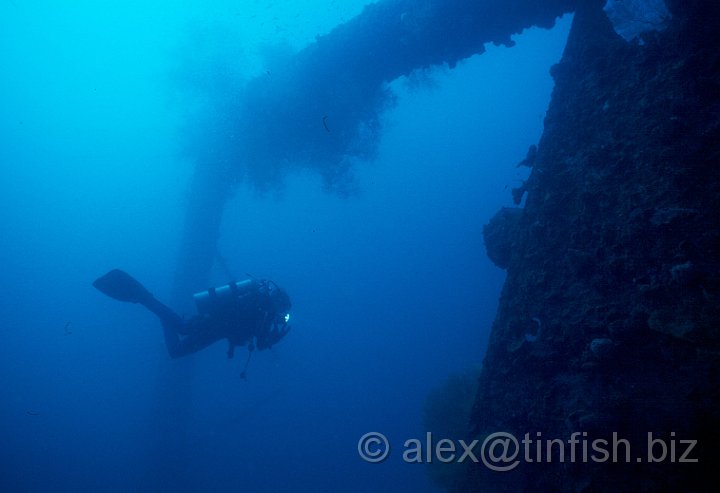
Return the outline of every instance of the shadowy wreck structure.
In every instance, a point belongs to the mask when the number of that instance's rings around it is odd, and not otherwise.
[[[208,286],[213,265],[217,260],[217,245],[225,206],[239,183],[266,189],[276,185],[290,168],[313,169],[324,178],[327,188],[342,193],[346,184],[352,180],[352,167],[359,161],[373,157],[380,132],[379,114],[394,103],[386,83],[417,70],[443,64],[453,67],[458,61],[483,52],[485,43],[512,45],[511,36],[533,26],[552,27],[557,17],[573,10],[576,0],[381,0],[369,5],[356,17],[341,25],[238,90],[236,94],[216,106],[223,111],[206,119],[194,147],[196,167],[191,183],[183,237],[173,290],[173,306],[189,306],[191,293]],[[191,471],[186,466],[192,454],[184,434],[191,407],[192,358],[164,367],[158,383],[162,389],[157,403],[158,429],[149,480],[158,482],[158,488],[182,490],[192,484]]]
[[[715,491],[714,467],[720,428],[720,3],[715,0],[669,1],[662,27],[628,42],[617,34],[603,8],[605,1],[589,0],[579,4],[563,59],[552,69],[556,86],[527,184],[515,193],[517,200],[527,193],[524,209],[504,209],[484,229],[489,256],[508,272],[484,365],[471,422],[473,437],[481,440],[493,432],[510,432],[519,439],[563,439],[565,452],[562,463],[558,445],[552,446],[552,463],[542,442],[540,457],[533,441],[528,464],[522,442],[517,465],[511,472],[497,473],[478,465],[468,466],[461,491],[503,492],[508,491],[599,492]],[[609,458],[591,448],[593,439],[606,439]],[[571,464],[569,440],[575,431],[579,441]],[[693,442],[698,441],[686,458],[697,462],[679,462]],[[613,432],[617,433],[618,445],[613,448]]]
[[[718,35],[718,0],[667,0],[668,14],[649,21],[653,29],[635,39],[625,30],[620,37],[605,12],[603,0],[386,0],[370,5],[360,14],[240,89],[211,129],[213,145],[200,145],[175,285],[176,305],[209,283],[224,207],[238,183],[270,188],[292,167],[304,167],[321,173],[329,189],[341,190],[357,161],[372,157],[380,130],[378,115],[393,102],[385,83],[425,67],[445,63],[449,65],[484,51],[484,43],[511,44],[510,36],[532,26],[551,27],[558,15],[577,12],[563,60],[553,70],[556,86],[541,142],[524,163],[533,167],[531,177],[514,195],[525,208],[504,210],[485,228],[489,256],[508,272],[481,377],[469,433],[479,439],[498,431],[568,441],[573,432],[587,433],[579,438],[612,440],[614,431],[631,445],[631,463],[582,462],[582,448],[571,464],[569,448],[564,458],[532,455],[534,463],[521,463],[509,473],[493,472],[479,464],[467,464],[456,491],[475,491],[708,491],[705,481],[718,432],[720,330],[718,265],[720,213]],[[155,462],[164,489],[187,489],[187,440],[165,429]],[[190,401],[191,365],[166,378],[160,414],[177,416],[173,429],[182,429],[186,414],[175,414]],[[676,461],[647,462],[648,432],[668,445],[676,438]],[[679,464],[680,440],[700,440],[690,457],[701,462]],[[610,1],[619,10],[626,2]]]
[[[207,283],[217,252],[216,247],[224,206],[238,184],[242,183],[263,189],[277,185],[289,168],[307,168],[321,174],[329,190],[342,192],[345,184],[352,179],[352,168],[357,162],[374,156],[381,130],[379,116],[395,102],[387,86],[389,82],[418,70],[444,64],[454,67],[459,61],[484,52],[486,43],[512,46],[511,36],[533,26],[552,28],[557,17],[573,10],[576,0],[385,0],[368,5],[357,17],[341,25],[238,90],[238,94],[223,102],[224,114],[214,115],[210,128],[203,128],[195,150],[197,164],[191,187],[182,251],[175,286],[176,299],[180,300]]]

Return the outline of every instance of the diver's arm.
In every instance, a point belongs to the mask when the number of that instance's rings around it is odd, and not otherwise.
[[[281,327],[273,327],[268,330],[261,336],[257,336],[257,348],[260,350],[267,349],[269,348],[284,338],[290,330],[290,326],[285,325]]]

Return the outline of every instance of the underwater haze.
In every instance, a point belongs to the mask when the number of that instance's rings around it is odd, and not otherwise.
[[[387,82],[388,103],[373,106],[381,123],[339,187],[312,166],[285,164],[266,178],[262,160],[234,178],[233,194],[225,206],[210,286],[251,275],[276,281],[292,296],[292,332],[271,350],[255,352],[243,380],[244,349],[228,360],[222,341],[194,355],[183,399],[169,386],[166,375],[187,362],[168,357],[157,320],[138,305],[118,303],[92,288],[93,279],[116,267],[135,275],[158,299],[173,304],[173,284],[180,257],[195,166],[217,159],[228,165],[245,158],[226,128],[241,118],[236,100],[247,83],[280,73],[294,54],[362,12],[366,2],[354,0],[156,1],[144,2],[8,0],[0,3],[0,215],[2,267],[0,326],[0,490],[4,492],[64,492],[189,491],[298,492],[437,491],[422,464],[407,464],[395,453],[380,465],[362,461],[357,443],[366,432],[382,432],[395,444],[424,436],[423,409],[428,394],[451,375],[481,365],[504,276],[485,256],[481,228],[500,207],[512,205],[511,189],[526,179],[526,169],[516,167],[540,137],[552,87],[549,68],[560,59],[570,25],[566,16],[552,30],[531,29],[515,37],[514,48],[487,45],[487,53]],[[284,150],[296,136],[277,132],[261,146]],[[328,66],[316,77],[325,78],[342,67]],[[182,456],[162,444],[181,442]],[[174,306],[189,316],[193,307]],[[328,133],[338,119],[327,118]]]

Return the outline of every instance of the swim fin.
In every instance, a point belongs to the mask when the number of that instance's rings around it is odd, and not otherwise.
[[[118,269],[113,269],[103,276],[97,279],[93,282],[93,286],[109,297],[122,301],[136,303],[140,303],[146,305],[154,299],[152,295],[141,283],[125,272]]]

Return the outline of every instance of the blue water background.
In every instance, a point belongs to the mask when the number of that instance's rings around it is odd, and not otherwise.
[[[254,354],[247,381],[239,379],[245,352],[228,361],[223,343],[196,355],[189,422],[177,423],[187,427],[189,491],[303,492],[434,491],[422,466],[401,462],[402,441],[422,436],[422,409],[427,394],[451,374],[481,364],[504,276],[485,256],[481,228],[499,207],[511,205],[510,192],[528,173],[515,167],[540,136],[553,84],[548,69],[560,58],[569,27],[567,16],[552,31],[533,29],[517,37],[514,48],[488,46],[488,52],[449,68],[440,66],[421,77],[392,81],[398,104],[386,113],[377,158],[354,169],[357,192],[347,197],[324,192],[320,177],[306,172],[290,172],[279,189],[260,193],[242,184],[226,209],[219,249],[234,276],[252,275],[274,279],[293,296],[293,332],[273,350]],[[64,2],[15,0],[0,2],[0,330],[0,490],[5,492],[146,491],[153,468],[152,442],[158,418],[172,424],[174,415],[157,417],[155,403],[164,390],[161,375],[177,363],[167,358],[157,321],[138,306],[116,303],[91,288],[92,279],[119,266],[139,278],[160,299],[168,300],[177,261],[193,163],[182,147],[192,112],[202,111],[206,88],[262,74],[269,45],[285,42],[296,51],[360,12],[365,1],[88,1]],[[389,461],[367,465],[357,456],[357,439],[368,431],[384,432],[395,446]],[[216,267],[212,283],[227,282],[226,272]],[[218,81],[218,59],[228,72]]]

